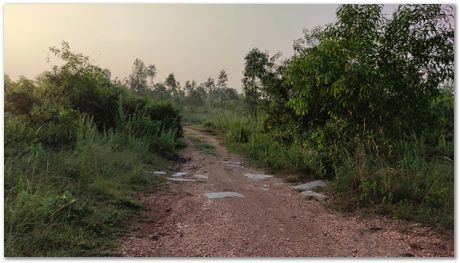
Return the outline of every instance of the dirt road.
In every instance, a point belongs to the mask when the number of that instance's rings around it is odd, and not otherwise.
[[[181,155],[188,160],[179,170],[187,173],[186,179],[198,173],[209,177],[205,182],[171,182],[170,189],[141,198],[149,209],[142,217],[131,222],[131,233],[124,238],[120,253],[124,256],[146,256],[157,257],[161,256],[224,257],[232,256],[245,257],[294,257],[365,256],[453,256],[453,241],[444,240],[432,230],[419,224],[381,218],[363,219],[357,216],[345,216],[326,208],[322,202],[314,200],[307,200],[286,183],[275,177],[257,181],[245,177],[244,173],[261,173],[251,167],[235,165],[245,161],[239,156],[228,153],[226,149],[220,145],[215,137],[192,129],[187,129],[188,146]],[[203,153],[189,142],[193,137],[202,139],[216,148],[215,155]],[[238,192],[244,196],[219,199],[207,199],[206,193],[222,191]]]

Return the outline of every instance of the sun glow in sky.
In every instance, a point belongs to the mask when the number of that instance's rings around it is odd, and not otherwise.
[[[5,73],[15,80],[20,74],[33,79],[40,73],[51,68],[52,64],[47,64],[48,46],[59,46],[62,40],[69,42],[73,51],[89,55],[95,64],[110,70],[113,77],[125,78],[129,75],[134,59],[139,58],[147,64],[155,64],[158,72],[155,81],[163,81],[169,73],[174,73],[181,84],[188,80],[195,80],[199,83],[210,77],[216,78],[221,68],[227,71],[230,86],[240,90],[244,58],[245,54],[254,47],[274,53],[281,51],[285,57],[292,55],[292,45],[294,40],[302,37],[302,29],[323,25],[334,21],[337,5],[279,5],[191,4],[187,5],[183,4],[5,4],[4,9],[4,57]]]

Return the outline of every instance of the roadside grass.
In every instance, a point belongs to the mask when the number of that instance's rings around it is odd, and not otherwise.
[[[213,155],[215,156],[216,154],[216,148],[205,141],[201,139],[196,137],[190,136],[190,139],[196,148],[200,151],[206,154]]]
[[[120,236],[126,231],[124,226],[125,220],[143,209],[143,205],[134,198],[136,193],[156,190],[165,186],[164,179],[150,175],[150,170],[166,170],[173,164],[151,151],[147,138],[137,138],[116,132],[99,133],[92,123],[86,123],[85,131],[78,137],[74,148],[57,151],[44,148],[40,145],[30,145],[23,147],[19,145],[6,145],[5,150],[5,233],[5,257],[40,256],[116,256]]]
[[[309,153],[298,145],[292,145],[288,147],[274,140],[270,135],[263,132],[263,127],[261,122],[255,122],[252,118],[245,116],[239,116],[234,113],[227,113],[222,115],[218,115],[209,118],[202,125],[201,130],[213,134],[221,135],[224,139],[223,144],[230,150],[236,153],[242,154],[247,157],[247,161],[253,165],[267,169],[267,172],[276,173],[280,175],[286,175],[286,179],[292,182],[299,182],[318,177],[314,175],[310,169],[311,163],[314,160],[310,158]]]
[[[335,202],[330,206],[342,211],[358,211],[370,214],[390,215],[399,219],[418,221],[448,231],[452,230],[454,225],[454,190],[453,145],[441,139],[436,149],[423,144],[423,140],[406,141],[401,143],[401,157],[396,160],[383,159],[367,151],[366,142],[359,141],[354,144],[355,148],[350,151],[342,151],[340,155],[332,157],[327,164],[324,157],[319,151],[307,144],[300,145],[295,143],[286,145],[274,140],[272,136],[264,131],[262,124],[248,117],[231,114],[225,114],[208,118],[202,125],[202,130],[212,130],[224,138],[223,144],[232,151],[242,154],[253,164],[266,168],[276,174],[283,175],[286,181],[292,183],[314,178],[321,179],[329,179],[331,184],[328,190],[335,196]],[[328,166],[333,168],[333,176],[328,175]]]

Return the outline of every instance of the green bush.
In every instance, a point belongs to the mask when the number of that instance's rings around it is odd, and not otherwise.
[[[176,139],[182,137],[183,131],[181,121],[181,117],[178,110],[173,107],[171,103],[155,102],[151,99],[133,96],[125,96],[120,98],[121,108],[119,104],[118,114],[122,110],[124,115],[128,116],[139,115],[157,122],[159,125],[158,133],[167,132],[173,132]],[[144,127],[141,123],[140,127]]]
[[[166,169],[172,165],[165,158],[175,157],[178,140],[182,135],[181,119],[178,111],[169,104],[160,103],[145,97],[140,97],[124,87],[111,82],[108,72],[90,64],[88,58],[80,54],[71,53],[65,42],[62,49],[52,49],[66,64],[49,72],[45,72],[34,82],[21,78],[17,83],[5,78],[5,172],[4,176],[5,194],[5,256],[94,256],[113,255],[118,245],[118,238],[123,232],[122,222],[143,206],[133,198],[134,193],[141,191],[151,191],[163,185],[163,180],[157,177],[151,177],[148,171],[155,169]]]
[[[34,106],[30,114],[30,119],[29,123],[35,131],[35,137],[33,143],[39,143],[47,147],[64,147],[72,146],[75,142],[79,119],[79,113],[73,110],[60,110],[44,105],[40,106]]]
[[[36,144],[40,144],[45,147],[54,148],[72,147],[75,141],[78,128],[79,116],[78,112],[67,110],[58,111],[57,109],[45,105],[39,106],[35,105],[32,109],[29,116],[19,116],[6,113],[5,118],[5,145],[8,147],[11,143]]]

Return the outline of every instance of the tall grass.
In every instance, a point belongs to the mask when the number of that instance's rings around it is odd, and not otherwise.
[[[315,153],[307,148],[298,144],[294,144],[287,146],[275,140],[268,134],[264,132],[262,122],[256,121],[252,118],[248,116],[240,116],[234,113],[227,113],[210,118],[210,120],[204,123],[205,127],[216,131],[224,136],[225,142],[230,148],[240,152],[247,156],[252,161],[256,164],[270,168],[272,171],[303,172],[303,174],[312,172],[311,167],[316,167],[315,171],[321,171],[320,163],[313,163],[317,160],[312,158]],[[319,173],[315,175],[321,178],[322,174]]]
[[[231,116],[238,112],[242,116],[248,115],[248,111],[246,105],[241,100],[237,100],[224,106],[220,105],[220,107],[208,105],[203,105],[199,107],[189,105],[185,104],[180,106],[182,114],[183,123],[187,125],[200,125],[207,122],[212,119],[213,121],[221,116]],[[175,106],[178,107],[178,105]]]
[[[166,168],[170,164],[159,156],[151,152],[150,137],[139,137],[116,131],[98,132],[93,122],[88,118],[82,117],[74,148],[56,151],[52,149],[45,148],[39,144],[30,144],[20,148],[18,144],[6,144],[5,149],[5,256],[77,256],[112,255],[118,243],[116,238],[122,233],[121,222],[142,206],[133,197],[134,192],[154,189],[164,184],[161,179],[149,175],[148,170]],[[5,131],[5,137],[10,135],[12,125],[19,126],[24,125],[7,116]]]
[[[441,155],[435,158],[427,158],[423,143],[419,139],[415,142],[406,143],[398,158],[394,160],[389,160],[376,155],[363,143],[358,145],[353,153],[343,155],[340,162],[335,163],[335,179],[334,188],[341,198],[347,201],[343,209],[352,206],[361,208],[367,211],[372,211],[383,214],[389,214],[404,219],[415,220],[448,229],[453,229],[454,215],[454,176],[453,161],[449,157]]]

